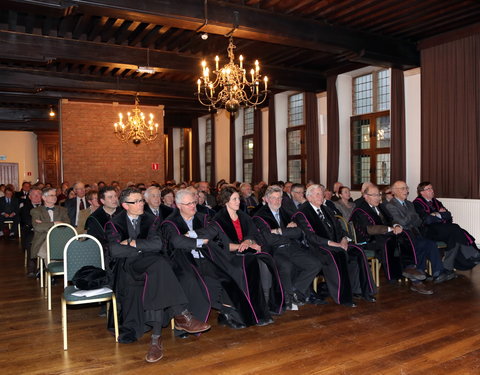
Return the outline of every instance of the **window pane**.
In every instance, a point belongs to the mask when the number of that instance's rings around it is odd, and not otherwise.
[[[253,138],[247,138],[243,140],[243,158],[246,159],[253,159]]]
[[[355,120],[353,128],[353,146],[354,150],[358,150],[362,149],[362,150],[370,148],[370,119],[364,119],[362,120]]]
[[[289,98],[289,104],[288,113],[289,119],[288,126],[296,126],[303,125],[304,121],[303,114],[304,114],[303,93],[292,95]]]
[[[206,142],[211,142],[211,133],[212,127],[211,129],[212,124],[211,122],[211,118],[208,118],[206,121]]]
[[[296,130],[294,131],[290,131],[287,133],[288,139],[288,155],[290,156],[297,155],[301,155],[301,132],[300,130]]]
[[[252,135],[254,131],[254,109],[252,108],[245,108],[244,113],[244,135]]]
[[[378,72],[377,77],[377,86],[378,90],[377,101],[377,111],[390,110],[390,70],[386,69],[388,70],[383,70]]]
[[[353,88],[354,92],[353,107],[353,111],[355,115],[363,114],[373,112],[373,98],[372,81],[373,77],[371,73],[363,76],[357,77],[354,80]]]
[[[377,185],[386,185],[390,184],[390,154],[378,154],[377,157],[377,164],[376,168],[377,180]]]
[[[289,160],[288,163],[288,180],[294,183],[301,183],[301,161],[302,160],[299,159],[295,160]]]
[[[356,184],[362,184],[362,183],[370,180],[370,155],[353,155],[353,183]]]
[[[388,116],[381,116],[383,117],[378,117],[376,120],[377,138],[377,143],[376,147],[379,148],[390,147],[391,139],[391,132],[390,117]]]
[[[205,180],[208,181],[212,180],[211,179],[211,169],[212,168],[208,167],[206,169],[205,177],[206,176]]]
[[[253,163],[244,163],[243,168],[243,181],[249,182],[253,182],[252,179],[253,174],[252,173],[253,167]]]
[[[210,164],[212,160],[211,151],[211,144],[207,144],[209,145],[205,145],[205,162],[206,164]]]

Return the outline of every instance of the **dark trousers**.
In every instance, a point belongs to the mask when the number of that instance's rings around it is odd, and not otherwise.
[[[431,263],[433,276],[438,276],[444,269],[443,265],[438,248],[436,242],[433,241],[421,236],[417,236],[412,238],[416,252],[417,258],[417,269],[423,272],[426,267],[426,259],[429,259]]]
[[[321,264],[320,260],[310,253],[295,244],[290,244],[280,247],[276,247],[273,251],[272,255],[277,265],[278,271],[282,284],[284,295],[292,295],[294,290],[296,290],[304,296],[308,297],[310,287],[314,279],[321,269]]]

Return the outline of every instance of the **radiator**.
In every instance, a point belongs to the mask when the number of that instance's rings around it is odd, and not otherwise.
[[[443,204],[452,214],[454,223],[459,224],[464,229],[468,231],[471,235],[475,237],[477,244],[480,243],[480,200],[470,199],[438,198]]]

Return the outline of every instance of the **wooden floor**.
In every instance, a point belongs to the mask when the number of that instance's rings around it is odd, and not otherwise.
[[[105,318],[98,317],[99,307],[69,309],[69,351],[63,351],[61,326],[60,297],[63,281],[54,287],[52,312],[47,311],[47,303],[37,281],[24,277],[23,255],[17,242],[0,238],[0,374],[152,374],[165,375],[196,374],[224,375],[251,374],[274,375],[317,374],[396,374],[403,375],[480,374],[480,271],[476,270],[446,284],[434,287],[434,296],[422,296],[412,292],[404,285],[381,285],[376,304],[360,302],[356,309],[330,304],[320,307],[308,306],[276,318],[275,324],[265,327],[252,327],[237,331],[217,326],[215,311],[211,316],[212,330],[198,337],[175,339],[169,328],[164,329],[165,357],[157,364],[148,364],[143,360],[148,344],[149,334],[135,344],[117,344],[105,328]]]

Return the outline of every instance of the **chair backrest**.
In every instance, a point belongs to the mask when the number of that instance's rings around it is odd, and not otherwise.
[[[84,266],[93,266],[105,269],[102,246],[96,238],[87,234],[80,234],[82,235],[77,235],[69,240],[65,246],[64,253],[64,286],[68,286],[68,281],[71,281],[75,273]]]
[[[340,223],[345,232],[349,235],[350,235],[350,230],[348,224],[348,223],[344,217],[340,215],[335,215],[335,217]]]
[[[350,228],[349,234],[352,239],[354,243],[357,243],[357,238],[354,223],[350,221],[349,223],[348,221],[349,230]]]
[[[77,235],[76,229],[69,224],[64,223],[60,223],[55,225],[51,227],[47,234],[47,265],[53,260],[63,260],[63,251],[66,244],[71,238]]]

